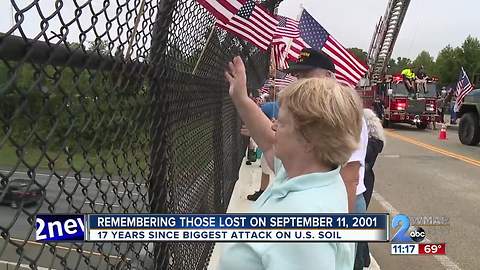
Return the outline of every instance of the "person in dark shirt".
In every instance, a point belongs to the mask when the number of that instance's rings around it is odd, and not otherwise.
[[[427,77],[426,73],[424,69],[423,65],[417,69],[415,74],[416,76],[416,87],[418,92],[422,90],[423,90],[424,93],[427,93],[428,91],[426,83]]]
[[[439,114],[441,123],[445,123],[444,117],[445,113],[445,102],[447,94],[446,87],[442,87],[440,92],[437,95],[437,113]]]
[[[422,80],[426,78],[427,76],[424,70],[424,68],[425,67],[421,66],[416,70],[415,74],[417,78],[418,79]]]
[[[367,209],[372,196],[375,179],[373,168],[375,164],[376,160],[378,156],[382,151],[385,143],[385,137],[381,121],[372,110],[368,109],[364,109],[364,116],[366,121],[369,134],[367,149],[367,152],[365,160],[365,181],[366,191],[364,195],[366,201]]]
[[[364,182],[366,190],[363,194],[366,203],[367,209],[371,200],[375,179],[373,168],[379,154],[383,150],[385,139],[384,133],[381,121],[373,111],[369,109],[364,109],[364,118],[366,122],[368,130],[368,142],[365,160],[365,167]],[[367,242],[359,242],[358,245],[354,269],[362,269],[365,267],[369,267],[370,263],[369,247]]]

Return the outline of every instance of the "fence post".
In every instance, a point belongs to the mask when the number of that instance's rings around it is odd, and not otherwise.
[[[152,37],[151,56],[150,62],[152,65],[152,71],[150,75],[152,106],[151,110],[152,124],[150,128],[151,144],[150,162],[151,166],[151,170],[149,178],[149,199],[152,213],[164,213],[168,212],[167,202],[169,197],[168,193],[167,178],[169,174],[168,155],[169,150],[168,137],[169,119],[167,98],[168,100],[168,91],[167,87],[170,74],[168,71],[168,67],[165,63],[166,59],[166,53],[168,42],[168,32],[169,26],[172,21],[173,13],[177,0],[160,0],[158,6],[158,11],[155,19]],[[167,269],[170,257],[168,243],[164,242],[154,244],[154,269]]]

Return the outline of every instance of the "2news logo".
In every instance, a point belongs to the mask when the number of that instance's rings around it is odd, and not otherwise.
[[[52,215],[40,214],[36,216],[36,241],[41,241],[45,242],[50,241],[85,241],[85,219],[84,215],[69,214],[67,215]]]
[[[392,238],[391,242],[396,243],[403,243],[420,242],[424,240],[426,236],[424,229],[420,227],[410,227],[410,220],[408,216],[403,214],[400,214],[395,216],[392,220],[392,228],[399,228],[396,234]]]

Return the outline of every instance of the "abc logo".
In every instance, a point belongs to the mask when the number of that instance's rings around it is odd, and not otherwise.
[[[420,242],[424,240],[426,236],[426,234],[423,228],[419,227],[411,227],[409,231],[409,235],[412,240],[416,242]]]
[[[426,236],[424,229],[420,227],[410,227],[410,221],[407,215],[400,214],[395,216],[392,220],[392,228],[397,230],[391,241],[395,243],[403,243],[420,242],[424,240]]]

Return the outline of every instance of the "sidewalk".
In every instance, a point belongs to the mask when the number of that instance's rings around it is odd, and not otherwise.
[[[244,158],[239,173],[239,178],[235,186],[227,211],[227,213],[244,213],[249,211],[253,203],[253,202],[247,200],[246,196],[259,189],[261,173],[262,173],[260,166],[260,159],[250,165],[246,165]],[[217,243],[213,251],[207,270],[217,270],[218,268],[219,259],[225,246],[230,244],[228,243]],[[381,270],[374,258],[371,255],[371,263],[370,267],[364,269],[375,270]],[[270,183],[272,182],[274,176],[271,176]]]

